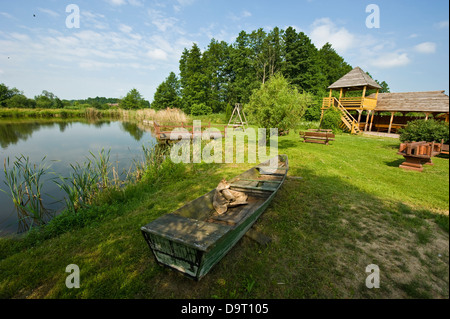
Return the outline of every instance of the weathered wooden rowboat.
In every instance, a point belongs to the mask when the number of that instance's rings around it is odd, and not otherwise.
[[[250,169],[229,181],[233,190],[244,192],[248,195],[247,204],[228,208],[227,212],[221,215],[217,214],[213,206],[213,200],[215,189],[192,201],[175,211],[158,218],[140,229],[156,260],[160,264],[177,270],[191,278],[199,280],[210,271],[215,264],[219,262],[250,228],[265,210],[285,180],[288,170],[288,159],[286,155],[278,155],[274,163],[278,162],[276,168],[269,167],[269,160]]]

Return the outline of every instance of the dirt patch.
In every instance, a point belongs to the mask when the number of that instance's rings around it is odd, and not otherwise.
[[[336,274],[340,276],[339,280],[345,293],[345,297],[353,298],[448,298],[449,266],[449,236],[432,221],[426,219],[423,226],[412,229],[404,229],[397,227],[388,227],[387,223],[379,216],[371,214],[368,216],[358,216],[358,235],[352,240],[348,239],[333,248],[336,262]],[[365,273],[366,267],[371,264],[379,265],[380,273],[380,289],[370,289],[365,286],[365,281],[369,273]],[[351,223],[347,220],[342,220],[342,225],[347,228]],[[426,240],[421,239],[420,234],[427,234]]]

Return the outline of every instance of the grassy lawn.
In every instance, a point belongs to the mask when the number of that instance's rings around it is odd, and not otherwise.
[[[140,227],[214,188],[221,179],[233,177],[254,164],[195,164],[184,166],[184,172],[154,187],[140,183],[130,189],[124,198],[109,201],[108,205],[99,210],[105,215],[101,220],[53,238],[26,245],[14,239],[0,239],[0,298],[449,298],[449,242],[448,221],[449,199],[449,158],[441,157],[433,158],[434,166],[427,166],[423,172],[404,171],[398,167],[403,158],[396,154],[400,141],[391,138],[339,135],[330,146],[302,143],[296,131],[279,138],[279,153],[288,155],[290,164],[289,177],[269,207],[253,227],[272,238],[270,245],[264,247],[245,237],[199,282],[195,282],[173,271],[157,265],[140,232]],[[77,264],[80,268],[80,289],[67,289],[64,283],[68,274],[65,270],[68,264]],[[380,289],[369,289],[365,286],[366,268],[371,263],[380,267]]]

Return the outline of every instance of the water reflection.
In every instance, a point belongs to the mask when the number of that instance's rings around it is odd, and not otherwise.
[[[126,122],[122,122],[121,124],[123,130],[131,135],[136,141],[140,141],[142,139],[144,132],[141,128],[138,127],[137,123]]]
[[[97,154],[102,149],[111,151],[111,161],[117,172],[128,171],[133,164],[133,160],[142,157],[142,146],[151,147],[157,144],[149,129],[136,123],[105,120],[99,121],[40,120],[0,120],[0,159],[2,164],[8,157],[12,162],[17,157],[23,155],[30,158],[30,163],[38,164],[45,155],[47,164],[51,165],[50,170],[62,176],[68,176],[72,164],[83,163],[91,152]],[[0,192],[0,236],[5,234],[27,229],[26,220],[18,215],[10,197],[5,192]],[[53,182],[54,174],[47,174],[43,180],[43,194],[42,199],[47,209],[53,211],[61,211],[63,204],[64,192]],[[8,191],[5,181],[5,176],[3,166],[0,175],[0,188]]]

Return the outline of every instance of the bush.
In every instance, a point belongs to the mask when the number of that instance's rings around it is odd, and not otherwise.
[[[340,130],[341,118],[341,112],[333,107],[332,107],[327,110],[324,113],[321,123],[320,128],[325,129],[331,129],[335,133]]]
[[[444,143],[449,144],[449,124],[445,122],[438,121],[431,119],[427,120],[416,120],[409,122],[405,128],[399,130],[401,142],[424,141],[429,142],[441,142],[442,139],[444,139]]]
[[[320,120],[321,110],[321,105],[317,104],[315,105],[313,105],[307,108],[305,112],[304,119],[307,121],[318,121]]]
[[[196,104],[192,105],[191,110],[191,115],[197,116],[198,115],[208,115],[212,113],[212,109],[210,107],[203,103],[199,103],[201,104]]]
[[[296,128],[299,124],[307,106],[311,104],[312,97],[307,93],[299,93],[297,89],[291,85],[281,74],[277,74],[272,77],[258,89],[253,91],[249,103],[245,105],[245,111],[251,121],[263,128],[269,129],[272,128],[277,128],[281,131],[285,131]]]

